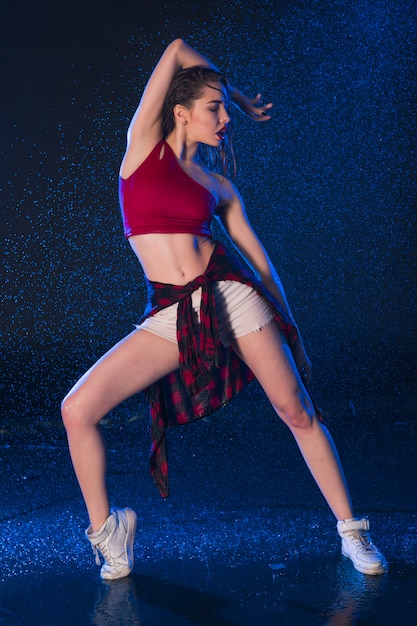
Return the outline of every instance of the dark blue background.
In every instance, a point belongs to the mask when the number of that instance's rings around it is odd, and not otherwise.
[[[416,32],[415,3],[410,0],[311,1],[153,2],[144,10],[141,2],[15,2],[2,11],[1,32],[3,66],[1,110],[2,272],[2,416],[41,421],[58,418],[60,399],[85,369],[116,341],[130,331],[143,308],[146,299],[142,274],[123,236],[117,197],[117,171],[124,149],[126,128],[150,71],[167,43],[179,35],[217,64],[242,91],[255,95],[259,89],[274,105],[274,120],[258,126],[236,114],[237,184],[243,196],[251,220],[278,269],[315,366],[315,389],[320,398],[336,396],[355,406],[355,396],[368,394],[386,405],[402,405],[406,414],[412,411],[415,377],[416,327],[415,178]]]
[[[164,1],[3,1],[0,17],[0,156],[2,287],[0,409],[0,534],[1,572],[0,624],[19,626],[57,624],[200,624],[221,626],[327,626],[363,624],[410,626],[415,623],[417,573],[416,357],[416,8],[413,0]],[[117,195],[118,168],[124,149],[126,128],[150,71],[168,42],[180,35],[220,66],[240,89],[274,102],[274,121],[258,126],[236,114],[237,181],[251,220],[279,270],[314,364],[314,390],[339,449],[357,515],[369,514],[373,538],[391,564],[387,577],[366,577],[340,558],[340,544],[332,518],[293,441],[255,383],[212,418],[170,432],[171,498],[163,502],[148,474],[149,437],[146,404],[135,396],[102,421],[109,457],[108,474],[112,505],[131,505],[138,513],[135,572],[118,585],[103,586],[84,535],[87,517],[71,464],[59,412],[60,399],[77,379],[108,347],[130,331],[145,305],[144,279],[122,232]]]

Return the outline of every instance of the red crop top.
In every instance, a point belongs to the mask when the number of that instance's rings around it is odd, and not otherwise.
[[[141,165],[126,179],[119,177],[119,197],[126,239],[134,235],[152,233],[187,233],[211,237],[210,225],[216,206],[216,201],[211,192],[187,174],[180,165],[173,150],[165,141],[161,139]]]

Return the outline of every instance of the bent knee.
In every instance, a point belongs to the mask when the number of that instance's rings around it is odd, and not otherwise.
[[[309,429],[312,425],[315,412],[310,400],[302,397],[297,396],[288,401],[284,404],[280,405],[274,405],[275,410],[281,419],[292,429]]]
[[[75,403],[71,396],[72,395],[68,395],[61,401],[61,415],[64,426],[67,430],[75,420]]]
[[[64,399],[61,404],[61,414],[63,423],[66,431],[75,430],[85,427],[88,422],[76,394],[70,393]]]

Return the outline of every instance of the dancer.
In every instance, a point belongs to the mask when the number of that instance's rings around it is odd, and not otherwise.
[[[366,574],[381,574],[387,571],[387,561],[370,540],[368,519],[355,517],[335,446],[307,389],[312,369],[278,275],[250,223],[238,193],[225,174],[233,159],[230,144],[231,103],[256,122],[268,122],[272,104],[263,104],[260,94],[253,101],[230,85],[229,81],[203,56],[179,38],[168,45],[150,77],[128,130],[127,148],[120,169],[120,198],[125,234],[142,267],[148,283],[149,301],[146,311],[134,331],[117,344],[82,377],[62,402],[62,413],[73,464],[91,522],[86,532],[101,567],[101,577],[108,579],[122,578],[132,571],[136,515],[131,508],[110,509],[105,479],[106,463],[99,422],[116,405],[136,393],[146,390],[151,406],[152,429],[151,472],[163,498],[168,495],[168,469],[166,453],[165,427],[201,418],[228,402],[246,383],[256,377],[277,414],[290,429],[311,472],[336,519],[344,555],[351,559],[355,568]],[[215,216],[236,248],[246,260],[251,269],[213,237],[210,224]]]

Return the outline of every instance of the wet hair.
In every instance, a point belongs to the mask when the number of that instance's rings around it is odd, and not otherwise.
[[[194,66],[178,71],[171,83],[165,98],[162,114],[163,134],[165,138],[175,129],[174,107],[178,104],[190,109],[194,101],[200,98],[205,87],[217,82],[224,86],[227,97],[229,93],[228,81],[220,72],[207,67]],[[200,143],[198,156],[209,169],[228,175],[230,168],[235,175],[236,167],[231,138],[232,128],[229,122],[228,132],[218,148]]]

